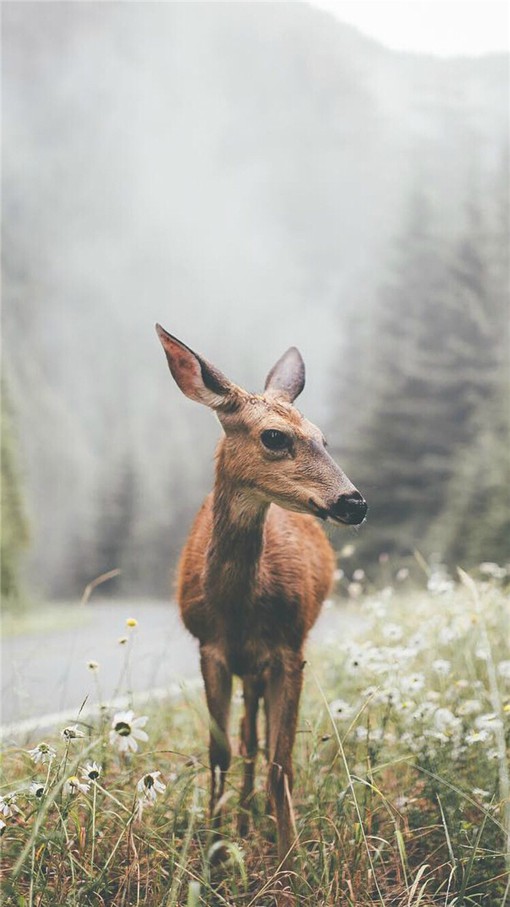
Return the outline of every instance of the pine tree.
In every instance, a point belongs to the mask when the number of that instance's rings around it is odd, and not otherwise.
[[[136,565],[132,566],[127,560],[134,555],[130,549],[134,523],[136,517],[138,485],[132,456],[129,452],[117,455],[114,476],[108,471],[99,490],[98,503],[99,517],[95,541],[97,556],[96,574],[116,569],[121,569],[121,578],[104,586],[104,594],[111,594],[118,591],[123,585],[123,574],[136,573]],[[128,583],[126,591],[132,591]]]
[[[418,547],[429,553],[437,543],[438,533],[430,532],[444,512],[449,490],[459,467],[459,458],[472,448],[481,417],[491,398],[496,369],[490,349],[492,326],[487,273],[483,239],[483,218],[474,204],[469,211],[469,228],[457,249],[438,232],[425,198],[417,191],[411,200],[407,222],[398,245],[397,263],[392,280],[380,293],[376,330],[378,341],[372,352],[373,390],[364,427],[356,438],[357,449],[351,450],[352,476],[369,500],[369,524],[360,539],[361,554],[373,556],[382,551],[405,554]]]
[[[433,232],[428,204],[419,192],[411,200],[407,224],[399,243],[397,266],[393,278],[380,294],[377,330],[378,343],[371,351],[371,371],[375,378],[367,421],[358,438],[359,449],[352,452],[353,475],[357,484],[369,498],[370,512],[368,531],[362,535],[362,547],[372,554],[384,550],[404,550],[417,544],[431,520],[442,505],[442,490],[449,473],[448,459],[452,432],[450,398],[443,392],[451,370],[449,351],[448,265],[439,239]]]
[[[509,294],[510,290],[508,180],[507,156],[504,155],[502,168],[485,217],[488,226],[482,231],[478,229],[480,220],[471,217],[458,251],[456,274],[461,297],[467,310],[472,313],[481,330],[483,341],[470,346],[471,362],[478,394],[478,405],[472,417],[470,442],[458,454],[442,518],[432,533],[448,560],[454,564],[468,565],[489,560],[505,563],[510,560],[510,327]]]
[[[23,594],[20,576],[20,560],[29,540],[28,525],[23,498],[19,471],[12,408],[7,391],[5,382],[2,378],[1,441],[1,513],[2,517],[1,536],[1,595],[4,608],[12,609],[20,608],[26,601]]]

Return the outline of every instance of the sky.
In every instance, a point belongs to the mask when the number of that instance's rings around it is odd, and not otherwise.
[[[459,55],[477,55],[491,52],[510,51],[510,3],[499,0],[309,0],[313,4],[331,12],[341,20],[357,27],[366,34],[392,49],[420,53],[430,53],[442,56]]]

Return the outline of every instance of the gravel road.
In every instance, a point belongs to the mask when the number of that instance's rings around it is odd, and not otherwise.
[[[199,677],[198,645],[181,624],[176,604],[162,601],[138,601],[94,600],[86,605],[62,605],[62,629],[54,628],[5,638],[2,642],[2,673],[1,718],[2,726],[17,724],[51,714],[78,710],[87,696],[87,705],[98,702],[98,684],[100,689],[100,701],[108,701],[129,690],[138,695],[151,690],[163,691],[174,684]],[[328,602],[312,632],[309,653],[313,655],[313,644],[331,637],[341,639],[354,635],[360,628],[362,621],[354,605],[340,605]],[[126,618],[135,617],[139,624],[130,631],[126,625]],[[94,673],[86,666],[89,661],[96,661],[100,668]],[[118,638],[130,636],[130,644],[121,645]],[[129,649],[128,667],[126,671],[126,656]]]

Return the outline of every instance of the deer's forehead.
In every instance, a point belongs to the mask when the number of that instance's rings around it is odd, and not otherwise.
[[[251,396],[243,409],[243,416],[249,425],[261,430],[268,428],[291,431],[299,435],[309,437],[321,432],[310,422],[291,404],[284,401],[271,400],[261,396]]]

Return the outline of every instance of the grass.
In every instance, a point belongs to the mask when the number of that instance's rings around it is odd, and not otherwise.
[[[510,710],[510,663],[508,649],[508,600],[502,588],[504,574],[489,571],[477,584],[464,574],[458,585],[434,573],[425,592],[387,589],[377,595],[354,591],[368,626],[355,642],[332,639],[321,650],[310,653],[294,756],[296,773],[294,791],[297,832],[294,885],[297,904],[306,907],[370,906],[413,907],[510,904],[508,873],[510,817],[507,756]],[[235,821],[242,771],[242,758],[234,758],[229,776],[223,835],[229,862],[216,866],[208,825],[207,713],[202,695],[192,692],[179,702],[150,709],[137,752],[122,753],[110,737],[113,716],[104,708],[92,724],[76,724],[85,736],[46,739],[57,755],[48,762],[35,764],[26,749],[11,747],[4,752],[2,772],[4,902],[19,907],[66,905],[164,905],[170,907],[235,905],[270,907],[277,878],[273,821],[265,815],[264,760],[260,755],[251,831],[247,840],[239,840]],[[235,752],[242,704],[237,691],[232,726]],[[84,767],[94,761],[102,767],[98,779],[81,778]],[[81,790],[66,783],[73,775],[87,787]]]

